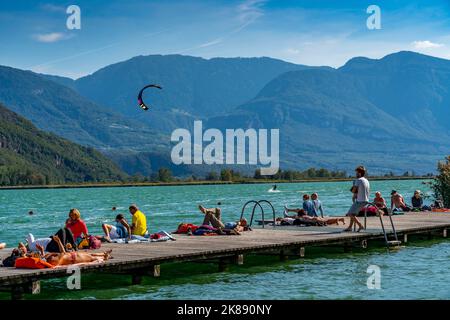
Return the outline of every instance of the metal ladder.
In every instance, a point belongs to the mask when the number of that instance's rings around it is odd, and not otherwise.
[[[388,214],[392,230],[394,237],[395,240],[389,240],[389,238],[386,231],[383,220],[383,215],[380,214],[378,215],[383,232],[384,237],[386,245],[388,248],[401,246],[400,245],[401,243],[402,242],[398,240],[398,236],[396,231],[392,217],[392,213],[390,211]],[[372,206],[378,209],[378,207],[373,203],[368,203],[364,208],[364,229],[366,229],[367,225],[367,209]]]
[[[255,212],[257,207],[259,207],[261,213],[262,223],[262,228],[265,228],[266,221],[265,220],[265,214],[263,206],[260,204],[263,203],[268,204],[272,210],[273,218],[273,222],[273,226],[275,226],[276,216],[275,210],[271,202],[267,200],[261,200],[257,201],[255,200],[251,200],[247,202],[246,202],[242,208],[240,219],[243,219],[246,207],[250,204],[253,204],[252,212],[251,215],[249,223],[248,221],[248,226],[252,227],[251,226],[253,222]],[[267,221],[268,223],[272,222],[272,221]]]

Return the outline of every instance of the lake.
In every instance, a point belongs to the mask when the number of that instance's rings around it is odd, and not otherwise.
[[[352,253],[344,253],[340,250],[329,250],[324,254],[314,251],[304,259],[279,262],[276,257],[253,256],[246,260],[246,265],[232,267],[229,272],[219,273],[215,264],[178,264],[162,265],[161,279],[147,279],[140,285],[131,286],[128,276],[89,275],[82,278],[83,291],[66,291],[64,280],[51,280],[43,283],[43,292],[38,298],[85,299],[187,299],[198,298],[227,299],[450,299],[450,278],[449,273],[450,241],[427,240],[408,243],[407,247],[388,253],[383,247],[367,250],[356,250]],[[301,194],[317,192],[323,203],[326,215],[344,215],[351,203],[350,182],[318,182],[308,183],[278,184],[279,193],[270,193],[271,184],[264,184],[111,188],[6,190],[0,190],[0,242],[7,242],[10,246],[24,239],[29,231],[38,237],[48,236],[62,227],[70,208],[79,208],[91,234],[101,234],[101,223],[112,223],[116,213],[110,209],[114,206],[128,217],[127,207],[135,202],[147,216],[150,232],[161,230],[173,231],[180,222],[202,223],[202,214],[197,211],[198,204],[212,207],[221,202],[224,221],[233,221],[239,217],[242,206],[246,201],[266,199],[273,203],[278,213],[282,212],[283,205],[301,207]],[[431,194],[428,185],[424,185],[421,180],[372,181],[371,186],[371,195],[380,190],[387,200],[392,189],[396,189],[409,201],[415,189],[420,189],[427,195]],[[381,290],[368,290],[366,283],[368,275],[366,271],[369,265],[378,265],[381,269],[382,279]],[[27,214],[31,210],[35,213],[31,216]],[[0,295],[5,299],[9,295]]]

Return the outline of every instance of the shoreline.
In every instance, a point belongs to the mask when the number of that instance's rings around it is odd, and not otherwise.
[[[104,188],[137,187],[157,187],[180,186],[190,186],[213,185],[234,185],[257,184],[281,184],[304,183],[345,182],[354,180],[354,178],[322,178],[316,178],[312,179],[293,180],[291,181],[285,180],[267,180],[257,179],[233,181],[192,181],[156,182],[122,182],[100,183],[60,184],[62,185],[42,185],[8,186],[1,186],[0,190],[23,190],[46,189],[70,189],[93,188]],[[412,180],[432,180],[434,177],[369,177],[371,181],[389,181]]]

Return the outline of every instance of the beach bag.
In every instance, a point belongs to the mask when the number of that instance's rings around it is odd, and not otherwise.
[[[15,267],[21,269],[38,269],[53,268],[53,265],[49,264],[49,263],[38,258],[30,257],[22,257],[24,258],[20,258],[16,259],[15,263]]]
[[[365,210],[367,210],[367,216],[376,216],[377,214],[378,209],[376,207],[372,206],[369,207],[361,209],[358,215],[360,217],[364,217],[365,213]]]
[[[200,236],[198,235],[216,234],[217,234],[217,229],[211,226],[207,225],[202,225],[193,232],[193,235]]]
[[[89,242],[89,248],[92,249],[100,249],[101,245],[101,241],[97,238],[93,236],[89,236],[88,240]]]
[[[185,234],[187,233],[189,229],[193,232],[199,228],[198,226],[191,224],[185,223],[183,223],[179,225],[177,231],[174,233],[181,234]]]
[[[78,245],[78,249],[89,249],[90,247],[90,243],[89,239],[83,238],[78,238],[77,241]]]

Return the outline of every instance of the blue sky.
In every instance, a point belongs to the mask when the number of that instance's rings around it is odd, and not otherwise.
[[[40,72],[77,78],[95,71],[109,64],[125,60],[137,55],[162,54],[181,54],[205,57],[245,57],[268,56],[306,65],[326,65],[338,67],[354,56],[363,56],[378,58],[390,53],[402,50],[410,50],[450,59],[450,0],[407,1],[403,0],[351,0],[347,1],[259,0],[91,0],[58,1],[2,0],[0,4],[0,64]],[[67,30],[66,25],[66,7],[76,3],[81,9],[81,30]],[[381,30],[369,30],[366,26],[367,15],[366,10],[371,3],[381,7]]]

